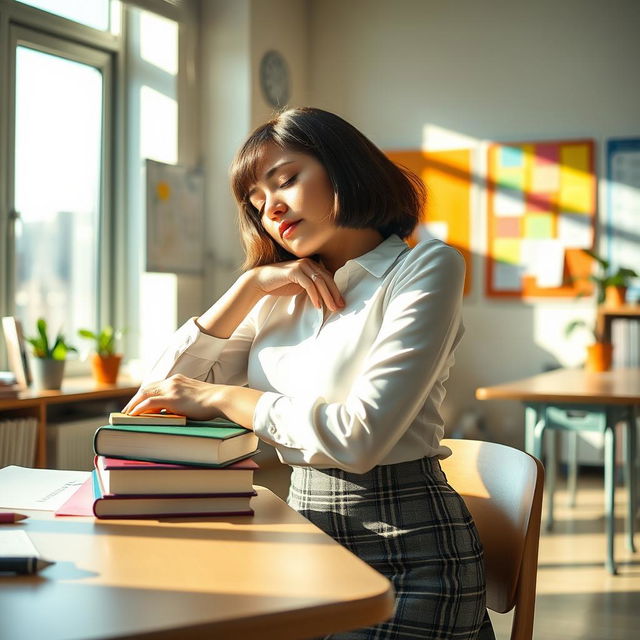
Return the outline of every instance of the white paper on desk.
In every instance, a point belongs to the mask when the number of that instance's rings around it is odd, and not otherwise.
[[[89,476],[91,472],[61,470],[39,469],[28,468],[11,465],[0,470],[0,508],[28,510],[56,511],[84,482]]]
[[[3,558],[14,557],[39,557],[39,554],[28,535],[24,530],[0,530],[0,554]]]

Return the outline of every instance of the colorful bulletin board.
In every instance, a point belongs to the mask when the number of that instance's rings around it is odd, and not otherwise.
[[[457,150],[435,151],[406,150],[386,152],[387,156],[395,163],[409,169],[421,178],[427,188],[427,202],[418,227],[408,242],[412,246],[422,239],[435,237],[457,248],[463,255],[466,264],[465,295],[469,292],[471,287],[472,265],[470,245],[471,187],[471,149],[458,149]]]
[[[607,256],[613,266],[631,268],[640,274],[640,138],[612,139],[607,142]]]
[[[486,290],[489,297],[575,296],[578,292],[590,293],[591,285],[584,279],[592,272],[593,262],[581,249],[593,247],[596,210],[596,182],[594,174],[594,145],[592,140],[571,140],[566,141],[496,144],[489,146],[487,174],[488,204],[488,243],[486,277]]]

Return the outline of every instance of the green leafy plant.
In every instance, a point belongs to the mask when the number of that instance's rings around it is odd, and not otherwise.
[[[597,293],[597,303],[601,304],[605,302],[606,288],[610,286],[623,287],[628,287],[631,279],[639,276],[634,270],[620,266],[616,271],[612,270],[610,261],[603,258],[591,250],[584,249],[582,250],[599,264],[601,272],[600,275],[590,274],[589,279],[596,285]]]
[[[565,328],[565,337],[568,338],[579,328],[583,328],[592,334],[595,342],[603,342],[603,336],[591,325],[585,321],[581,319],[577,319],[570,322]]]
[[[120,339],[124,331],[114,330],[112,326],[107,325],[97,332],[95,332],[85,329],[80,329],[78,333],[80,337],[95,341],[95,352],[102,357],[107,357],[115,355],[116,341]]]
[[[52,346],[47,335],[47,321],[43,318],[39,318],[36,324],[38,334],[34,337],[27,337],[26,340],[32,347],[34,356],[42,359],[65,360],[69,352],[75,352],[78,350],[66,342],[62,333],[58,332]]]

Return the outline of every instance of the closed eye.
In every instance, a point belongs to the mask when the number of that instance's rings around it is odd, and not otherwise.
[[[287,180],[281,184],[280,183],[280,188],[286,188],[294,184],[298,176],[299,175],[295,174],[292,176]]]

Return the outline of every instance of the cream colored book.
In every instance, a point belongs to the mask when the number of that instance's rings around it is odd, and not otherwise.
[[[132,415],[116,412],[112,412],[109,416],[109,424],[114,425],[186,425],[186,416],[166,413],[147,413],[139,415]]]

